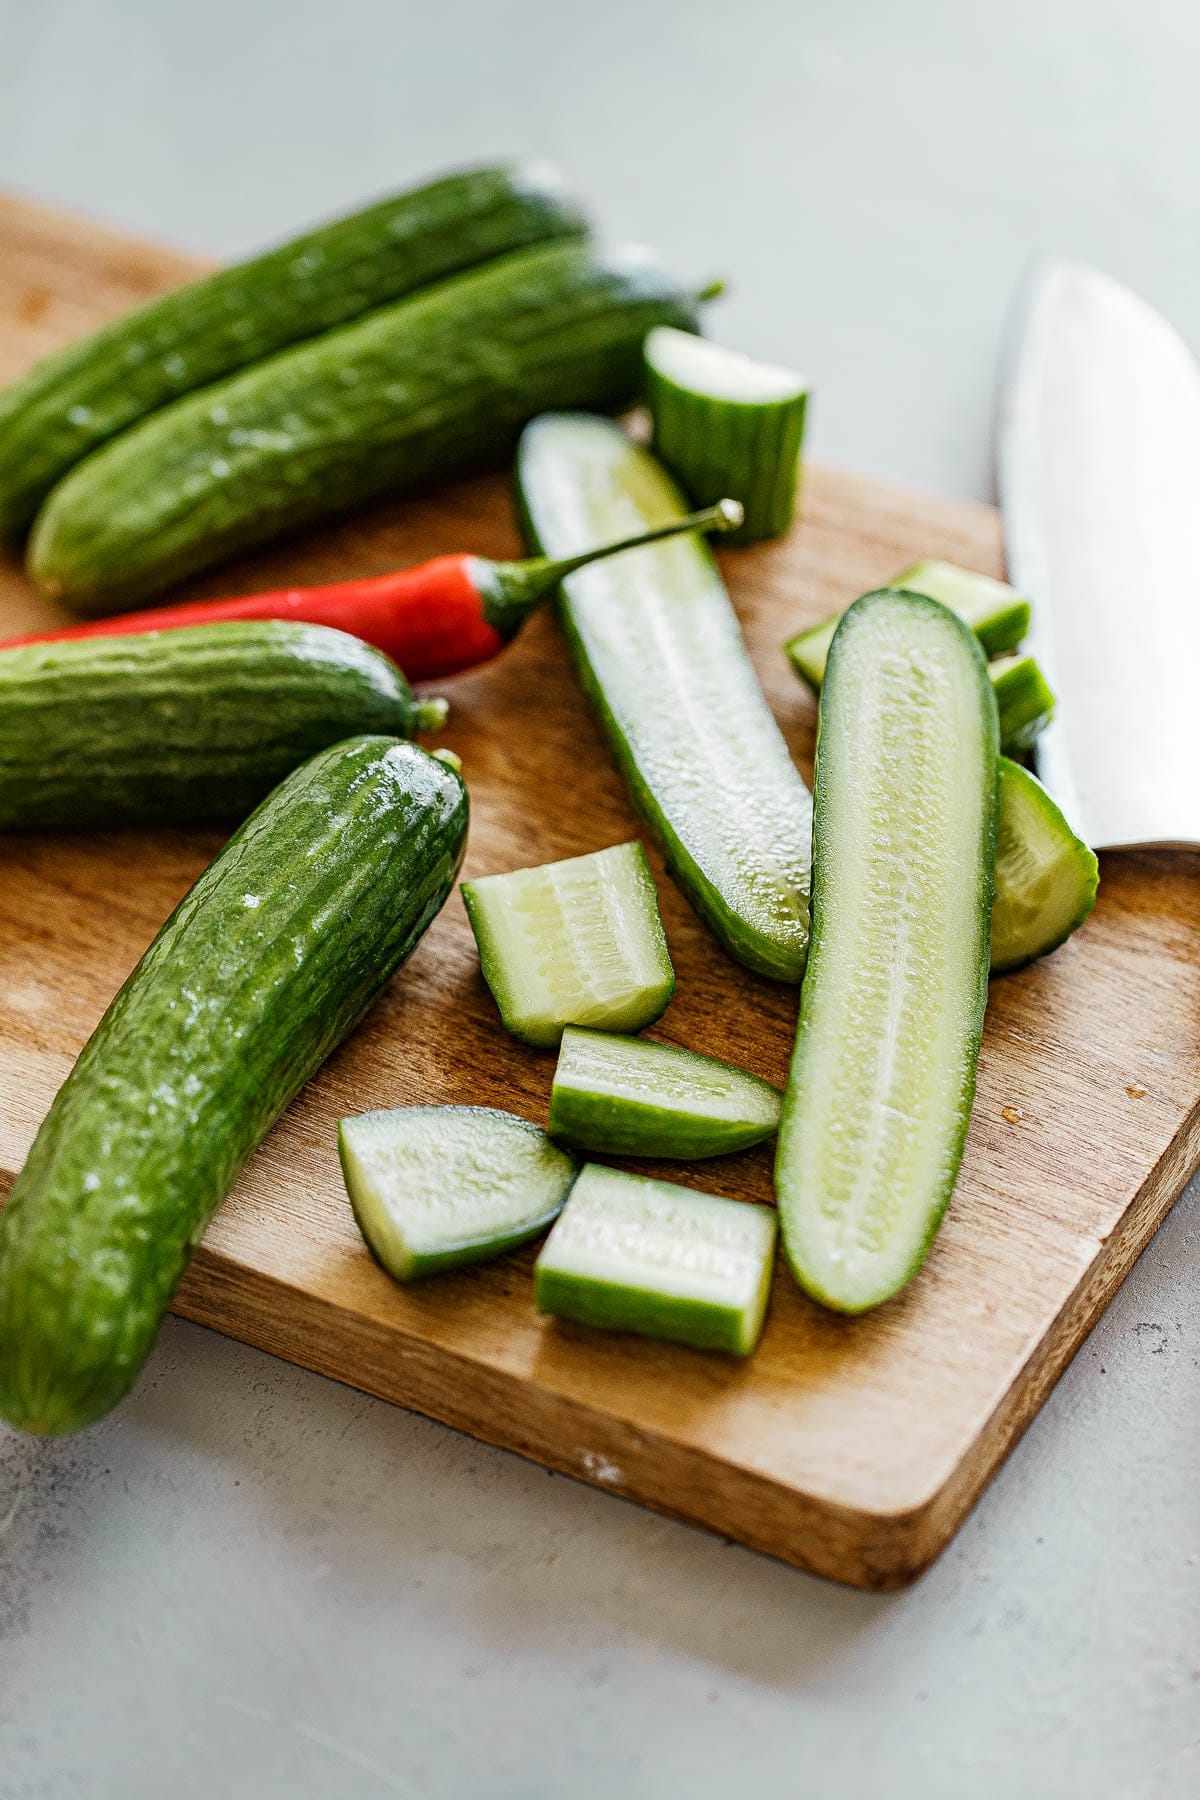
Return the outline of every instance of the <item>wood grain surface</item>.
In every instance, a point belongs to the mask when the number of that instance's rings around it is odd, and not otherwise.
[[[504,1106],[544,1122],[554,1058],[516,1046],[498,1026],[457,893],[380,1003],[268,1138],[211,1228],[175,1303],[178,1313],[592,1482],[837,1579],[878,1588],[908,1581],[942,1549],[1153,1232],[1200,1156],[1200,885],[1186,857],[1108,856],[1098,908],[1088,926],[1051,959],[992,985],[975,1113],[957,1195],[926,1268],[899,1300],[859,1321],[833,1317],[805,1300],[781,1266],[762,1348],[747,1364],[539,1320],[531,1303],[531,1252],[402,1291],[375,1266],[358,1237],[338,1174],[334,1124],[342,1113],[409,1102],[468,1101]],[[220,833],[157,832],[9,839],[0,848],[0,1185],[5,1191],[73,1058],[167,913],[221,843]],[[442,685],[454,704],[444,741],[460,753],[474,802],[468,875],[511,868],[613,844],[639,831],[550,617],[539,616],[501,661]],[[781,640],[919,557],[942,556],[995,572],[1001,567],[998,523],[992,509],[928,498],[843,473],[810,471],[802,523],[783,544],[724,554],[721,562],[770,702],[805,774],[810,776],[815,708],[785,664]],[[199,262],[21,201],[0,201],[0,381],[78,332],[197,271]],[[191,584],[192,594],[375,571],[455,548],[502,556],[518,551],[506,481],[493,476],[390,507]],[[653,1034],[784,1079],[797,995],[733,966],[698,923],[651,852],[678,982],[677,997]],[[769,1146],[724,1160],[657,1171],[732,1196],[771,1201]],[[52,617],[11,560],[0,566],[0,628],[26,629]]]

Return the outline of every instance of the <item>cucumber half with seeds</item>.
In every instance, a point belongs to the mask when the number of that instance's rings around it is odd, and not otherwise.
[[[670,326],[660,326],[648,335],[644,349],[655,452],[692,496],[733,497],[743,505],[744,521],[730,541],[748,543],[778,536],[788,528],[794,515],[808,391],[807,383],[787,369],[762,363]]]
[[[748,968],[779,980],[799,982],[806,955],[811,848],[811,799],[762,694],[716,564],[706,545],[690,537],[656,544],[580,571],[562,584],[560,614],[586,690],[598,711],[617,763],[683,891],[729,952]],[[520,443],[516,478],[529,535],[544,554],[564,555],[684,516],[680,493],[660,464],[611,422],[585,413],[546,414],[527,427]]]
[[[772,1210],[593,1165],[585,1166],[535,1265],[535,1296],[539,1311],[586,1325],[637,1333],[652,1338],[744,1356],[753,1350],[762,1332],[773,1269],[777,1224]]]
[[[771,1084],[724,1062],[682,1048],[598,1031],[570,1028],[564,1032],[551,1095],[549,1130],[551,1135],[583,1149],[602,1153],[689,1159],[721,1155],[759,1143],[777,1130],[782,1096]]]
[[[991,920],[991,966],[993,974],[1015,970],[1059,947],[1088,916],[1095,903],[1099,877],[1098,863],[1094,852],[1078,838],[1049,794],[1031,773],[1005,758],[1001,758],[999,819],[996,846],[996,888]]]
[[[462,895],[480,954],[482,970],[510,1034],[533,1047],[557,1047],[565,1026],[577,1023],[633,1032],[660,1016],[673,996],[674,975],[659,915],[655,886],[642,846],[634,841],[588,855],[462,883]]]
[[[574,1159],[534,1125],[507,1112],[475,1106],[416,1106],[365,1114],[341,1120],[338,1132],[339,1157],[355,1216],[367,1244],[383,1267],[401,1282],[499,1256],[545,1230],[560,1211],[578,1170]]]
[[[959,618],[928,597],[885,591],[864,596],[849,609],[834,639],[822,696],[817,754],[812,944],[777,1152],[776,1186],[786,1253],[798,1281],[815,1298],[833,1309],[856,1314],[887,1300],[911,1278],[927,1253],[954,1188],[973,1101],[987,989],[997,803],[998,732],[995,699],[978,642]]]
[[[1030,604],[1003,582],[940,560],[927,560],[911,566],[888,580],[887,588],[923,594],[949,607],[973,630],[989,657],[1015,651],[1029,630]],[[839,613],[793,636],[784,647],[796,671],[815,692],[820,692],[828,651],[841,617]]]

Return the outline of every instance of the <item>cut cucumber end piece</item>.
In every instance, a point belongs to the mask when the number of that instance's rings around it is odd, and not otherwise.
[[[1059,947],[1082,924],[1094,907],[1099,881],[1099,866],[1094,852],[1077,837],[1051,796],[1032,774],[1006,758],[1000,758],[999,817],[996,846],[996,887],[991,922],[991,967],[994,974],[1016,970]]]
[[[499,1008],[506,1029],[521,1041],[539,1048],[555,1048],[568,1024],[595,1025],[618,1031],[636,1031],[661,1016],[674,992],[674,975],[658,909],[656,891],[642,845],[634,841],[581,857],[462,883],[462,895],[479,950],[483,974]]]
[[[730,541],[748,543],[780,535],[790,524],[794,514],[808,393],[806,382],[787,369],[763,363],[671,327],[658,327],[647,336],[644,353],[655,451],[699,504],[710,504],[726,494],[740,502],[745,512],[741,526]]]
[[[750,1355],[761,1334],[770,1290],[777,1228],[775,1213],[767,1208],[706,1194],[594,1165],[585,1166],[534,1267],[537,1309],[574,1322],[742,1356]]]
[[[848,610],[831,648],[822,697],[816,780],[812,944],[777,1152],[776,1186],[787,1258],[799,1282],[814,1298],[839,1311],[861,1313],[896,1294],[921,1265],[953,1191],[970,1116],[987,990],[997,796],[997,715],[981,649],[963,622],[939,603],[913,593],[883,592],[864,596]]]
[[[1007,584],[947,562],[932,559],[913,564],[889,580],[886,590],[915,592],[938,601],[963,620],[975,634],[989,656],[1014,651],[1029,630],[1030,604]],[[839,613],[791,637],[784,647],[797,673],[817,694],[821,690],[830,644],[843,614]]]
[[[1035,659],[1030,654],[1004,657],[989,665],[989,673],[995,690],[999,717],[1001,749],[1007,754],[1018,754],[1030,750],[1054,713],[1055,697]]]
[[[565,1030],[552,1089],[549,1122],[550,1134],[579,1148],[606,1154],[696,1159],[726,1154],[761,1142],[777,1130],[782,1096],[771,1084],[727,1063],[678,1047],[586,1029]]]
[[[339,1121],[338,1146],[346,1186],[361,1233],[378,1261],[397,1281],[406,1282],[448,1269],[497,1257],[544,1231],[560,1211],[578,1171],[575,1159],[529,1122],[503,1111],[474,1106],[417,1106],[368,1113]]]

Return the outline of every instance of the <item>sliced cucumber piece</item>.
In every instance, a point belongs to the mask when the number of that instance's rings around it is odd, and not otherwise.
[[[695,1159],[729,1153],[763,1141],[777,1130],[782,1094],[769,1083],[727,1063],[685,1049],[628,1036],[571,1028],[565,1030],[551,1093],[549,1128],[551,1135],[580,1148],[601,1153]]]
[[[341,1119],[338,1130],[339,1157],[355,1217],[370,1249],[388,1273],[404,1283],[449,1268],[494,1258],[545,1230],[560,1211],[577,1173],[576,1161],[534,1125],[507,1112],[475,1106],[413,1106]]]
[[[743,1356],[754,1350],[762,1331],[771,1282],[777,1226],[773,1210],[590,1164],[585,1166],[535,1265],[535,1296],[539,1311],[581,1323]]]
[[[1005,753],[1019,754],[1032,748],[1041,732],[1053,715],[1056,700],[1036,660],[1030,654],[1004,657],[989,665],[989,673],[995,690],[998,709],[1001,747]]]
[[[886,587],[924,594],[951,608],[974,631],[989,656],[1014,651],[1026,635],[1030,621],[1030,605],[1007,584],[943,561],[927,560],[910,566],[889,580]],[[789,639],[785,647],[794,668],[816,693],[821,688],[829,646],[843,614],[839,613]]]
[[[928,597],[885,591],[864,596],[849,609],[832,645],[822,699],[817,756],[812,944],[779,1140],[775,1183],[787,1256],[798,1281],[814,1298],[839,1311],[859,1313],[893,1296],[920,1266],[953,1191],[971,1110],[987,990],[997,795],[997,715],[981,649],[961,619]]]
[[[690,495],[712,495],[703,505],[731,496],[743,505],[745,520],[729,541],[742,544],[778,536],[788,528],[794,515],[808,391],[806,383],[789,370],[760,362],[673,327],[656,327],[647,337],[644,349],[655,452]]]
[[[715,562],[703,542],[684,537],[631,552],[573,575],[563,584],[561,614],[586,689],[598,710],[618,764],[684,892],[732,955],[753,970],[789,982],[801,979],[807,945],[812,802],[762,695]],[[682,498],[662,467],[613,423],[587,414],[547,414],[525,428],[517,461],[519,491],[531,538],[545,554],[564,555],[683,516]]]
[[[636,1031],[659,1017],[673,996],[674,975],[658,909],[656,890],[642,846],[634,841],[588,855],[462,883],[461,891],[480,954],[482,970],[509,1033],[534,1047],[556,1047],[567,1024],[597,1025],[620,1031]]]
[[[1095,904],[1099,878],[1098,860],[1092,850],[1078,838],[1045,788],[1026,770],[1004,757],[1000,758],[999,815],[996,844],[995,896],[991,918],[991,967],[993,974],[1015,970],[1059,947],[1086,918]]]

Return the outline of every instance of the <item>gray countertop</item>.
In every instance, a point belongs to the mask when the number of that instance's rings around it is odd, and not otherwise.
[[[766,1790],[833,1800],[1182,1799],[1200,1790],[1200,1209],[1189,1191],[950,1550],[913,1591],[884,1597],[841,1591],[173,1320],[132,1403],[82,1439],[36,1445],[0,1433],[0,1797],[413,1800],[652,1800]],[[1200,12],[1190,0],[1011,0],[1002,10],[944,0],[853,0],[820,9],[797,0],[405,3],[0,0],[0,181],[227,256],[438,167],[510,150],[543,152],[567,166],[617,232],[650,240],[699,278],[727,272],[735,287],[713,324],[727,341],[802,366],[814,379],[813,453],[952,493],[988,498],[993,358],[1010,286],[1031,253],[1052,247],[1090,258],[1136,286],[1200,343],[1200,197],[1195,92]]]

